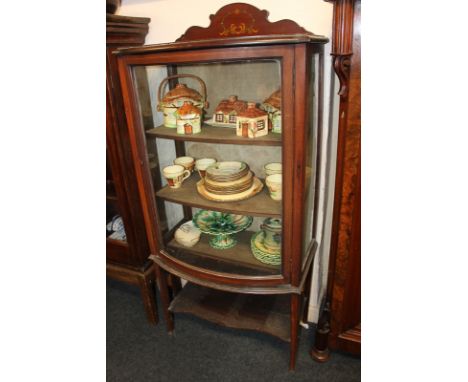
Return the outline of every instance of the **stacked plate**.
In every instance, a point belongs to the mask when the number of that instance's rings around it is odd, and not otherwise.
[[[280,249],[273,251],[264,246],[264,236],[265,234],[263,230],[254,234],[251,239],[251,250],[255,258],[261,262],[266,264],[273,265],[281,265],[281,251]]]
[[[245,162],[237,161],[226,161],[219,162],[207,168],[204,177],[197,184],[197,191],[206,199],[219,202],[228,202],[244,200],[249,198],[259,193],[263,189],[263,184],[253,173]]]
[[[205,190],[213,194],[222,195],[232,195],[241,193],[250,189],[252,186],[254,179],[253,173],[250,171],[249,167],[246,163],[237,161],[227,161],[223,162],[219,162],[216,164],[207,168],[204,180]]]

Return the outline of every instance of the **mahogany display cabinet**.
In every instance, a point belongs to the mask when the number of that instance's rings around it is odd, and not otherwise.
[[[126,124],[118,74],[116,57],[112,54],[118,47],[143,45],[148,31],[149,18],[129,17],[107,13],[106,18],[106,221],[107,225],[118,217],[123,224],[123,229],[115,232],[111,229],[106,230],[106,270],[109,277],[138,286],[141,292],[142,298],[148,321],[153,324],[158,323],[158,317],[155,297],[154,264],[148,258],[150,251],[145,229],[145,225],[137,188],[134,168],[129,148],[128,130]]]
[[[211,23],[208,28],[191,27],[176,42],[117,50],[117,54],[132,155],[152,259],[155,264],[162,305],[169,332],[174,328],[174,313],[189,313],[225,326],[268,333],[290,343],[290,369],[295,365],[300,317],[310,288],[311,269],[317,249],[316,230],[318,168],[322,121],[323,75],[323,46],[329,39],[309,32],[290,20],[268,22],[268,13],[247,4],[235,3],[226,6],[210,17]],[[167,186],[162,170],[180,156],[189,156],[198,159],[208,157],[221,161],[240,161],[246,163],[264,188],[244,200],[226,201],[213,200],[199,193],[200,177],[196,170],[176,189]],[[279,105],[281,130],[252,138],[237,134],[235,126],[222,126],[212,119],[220,102],[234,95],[259,107],[275,91],[281,100]],[[237,245],[228,249],[218,249],[210,245],[209,235],[202,234],[199,242],[192,247],[185,247],[174,240],[174,234],[180,225],[195,218],[199,211],[214,211],[251,217],[251,226],[235,235]],[[206,95],[201,131],[197,133],[164,126],[164,117],[157,105],[166,92],[180,84]],[[252,251],[252,237],[262,229],[262,223],[267,218],[282,219],[279,264],[270,264],[257,260]],[[273,200],[265,183],[265,163],[282,162],[282,201]],[[142,93],[149,93],[154,127],[146,131]],[[187,280],[185,287],[175,291],[167,283],[167,274]],[[157,170],[151,169],[149,149],[155,141],[160,159]],[[146,81],[136,74],[144,68]],[[158,176],[159,185],[154,182],[154,170]]]

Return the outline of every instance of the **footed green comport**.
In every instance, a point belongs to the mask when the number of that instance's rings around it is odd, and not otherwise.
[[[218,249],[226,249],[234,247],[237,242],[233,235],[246,229],[252,224],[253,218],[250,216],[238,215],[214,211],[202,210],[195,214],[193,221],[196,227],[200,229],[203,233],[215,236],[209,241],[209,242],[212,247]]]

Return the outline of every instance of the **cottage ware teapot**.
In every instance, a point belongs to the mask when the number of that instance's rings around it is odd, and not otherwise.
[[[191,102],[193,106],[199,108],[199,115],[202,115],[203,108],[207,108],[208,104],[206,101],[206,86],[203,80],[195,75],[187,74],[179,74],[166,77],[161,83],[158,90],[158,111],[162,111],[164,116],[164,127],[177,128],[178,116],[176,112],[183,106],[185,102]],[[192,78],[198,81],[200,85],[202,94],[195,90],[190,88],[186,84],[180,83],[176,84],[175,88],[169,91],[163,96],[164,87],[172,80],[179,78]]]

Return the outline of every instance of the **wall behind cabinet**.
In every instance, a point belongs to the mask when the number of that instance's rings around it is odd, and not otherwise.
[[[313,270],[313,279],[308,316],[308,321],[317,322],[319,309],[318,305],[325,291],[326,276],[330,243],[331,217],[336,159],[336,142],[337,120],[337,93],[335,75],[331,67],[330,43],[325,46],[324,99],[324,114],[322,151],[326,154],[320,166],[322,177],[318,188],[319,196],[318,232],[319,250]],[[145,43],[147,45],[174,41],[182,35],[189,26],[196,25],[205,27],[209,25],[209,15],[214,13],[224,5],[235,2],[227,0],[206,0],[195,2],[191,0],[124,0],[117,13],[122,15],[146,17],[151,18],[150,28]],[[260,0],[246,0],[244,2],[269,11],[269,20],[273,22],[284,18],[293,20],[306,29],[314,33],[326,36],[331,39],[333,5],[322,0],[290,0],[286,2],[282,1]],[[173,146],[165,142],[159,143],[161,164],[165,165],[164,158],[174,158]],[[149,75],[150,84],[156,83],[160,74],[154,73]]]

